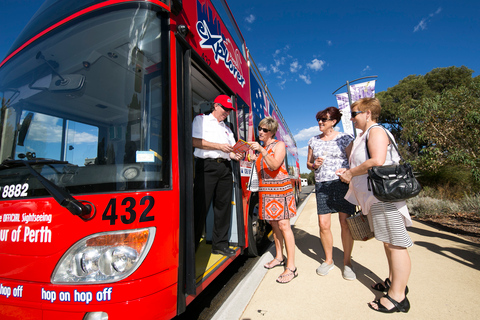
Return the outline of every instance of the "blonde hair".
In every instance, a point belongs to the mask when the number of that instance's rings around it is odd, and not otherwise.
[[[278,129],[278,122],[274,119],[271,117],[266,117],[260,121],[259,126],[263,126],[265,127],[272,132],[272,133],[274,137]]]
[[[381,110],[381,106],[380,101],[376,98],[361,98],[353,103],[351,106],[351,110],[352,109],[357,106],[360,111],[365,111],[369,110],[371,113],[371,117],[373,121],[377,122],[380,115]]]

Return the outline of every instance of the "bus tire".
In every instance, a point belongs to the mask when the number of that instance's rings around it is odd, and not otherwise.
[[[271,228],[269,224],[264,220],[260,220],[258,212],[259,208],[258,201],[258,195],[254,194],[256,195],[251,198],[249,209],[248,220],[248,246],[246,252],[248,256],[254,257],[258,256],[263,253],[264,248],[268,242],[268,233]]]
[[[295,197],[296,205],[298,206],[300,199],[300,192],[298,186],[295,189]]]

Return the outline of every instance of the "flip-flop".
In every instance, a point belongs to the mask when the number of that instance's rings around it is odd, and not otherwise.
[[[287,267],[286,269],[287,269],[291,272],[284,274],[280,275],[276,280],[277,283],[285,284],[288,283],[298,276],[297,268],[296,268],[293,270]],[[292,276],[293,274],[293,276],[290,280],[286,281],[280,281],[284,278]]]
[[[286,262],[286,258],[285,257],[282,261],[276,258],[273,258],[275,259],[270,262],[264,265],[264,268],[269,269],[270,269],[280,266],[284,266]],[[271,266],[271,263],[276,260],[276,261],[280,262],[279,263],[274,265],[275,266]]]

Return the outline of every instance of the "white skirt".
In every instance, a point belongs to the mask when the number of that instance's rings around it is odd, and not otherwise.
[[[373,227],[376,239],[385,243],[388,243],[396,246],[405,248],[413,246],[413,243],[407,232],[404,220],[402,215],[397,208],[394,203],[384,202],[377,202],[372,205],[370,209],[371,218],[373,223]]]

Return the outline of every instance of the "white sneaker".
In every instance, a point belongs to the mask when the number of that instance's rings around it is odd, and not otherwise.
[[[354,268],[347,265],[345,266],[342,274],[343,274],[343,278],[346,280],[354,280],[356,279],[356,275],[353,269]]]
[[[334,264],[333,259],[331,264],[323,263],[316,269],[316,273],[321,276],[325,276],[326,275],[334,268]]]

